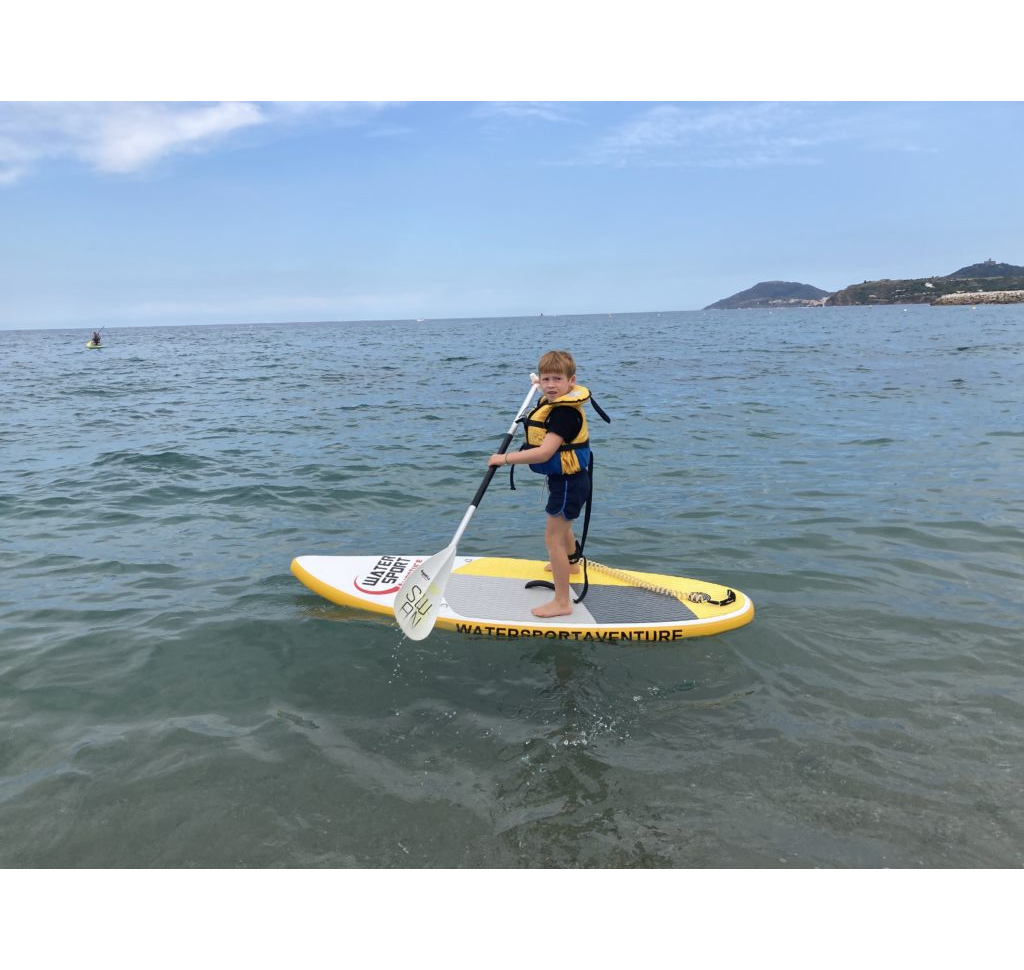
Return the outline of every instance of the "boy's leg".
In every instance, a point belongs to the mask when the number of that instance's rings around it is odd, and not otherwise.
[[[576,541],[572,528],[572,522],[580,513],[588,498],[591,485],[589,476],[586,471],[561,479],[557,485],[552,485],[554,478],[549,479],[549,492],[550,496],[547,511],[550,516],[558,512],[558,518],[565,518],[569,526],[564,532],[564,547],[567,558],[573,556],[576,550]],[[569,571],[572,576],[582,572],[582,565],[578,562],[570,565]],[[544,567],[550,571],[550,566]]]
[[[570,525],[566,539],[566,555],[568,557],[574,554],[576,549],[576,542],[574,534]],[[581,572],[582,567],[579,562],[570,565],[570,575],[575,575]],[[551,571],[551,567],[550,562],[544,566],[546,571]]]
[[[539,617],[552,617],[572,614],[571,590],[569,581],[570,569],[567,548],[567,536],[571,538],[572,532],[571,522],[560,515],[548,515],[545,536],[555,590],[554,598],[549,602],[533,609],[532,613]],[[575,549],[574,539],[571,548]]]

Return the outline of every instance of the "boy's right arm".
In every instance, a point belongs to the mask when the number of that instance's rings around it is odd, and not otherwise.
[[[539,446],[514,452],[498,453],[492,454],[488,460],[488,466],[531,464],[540,464],[551,458],[560,448],[564,439],[559,435],[549,431]]]

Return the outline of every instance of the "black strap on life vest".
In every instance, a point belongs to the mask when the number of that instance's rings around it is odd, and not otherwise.
[[[526,437],[528,426],[547,428],[544,423],[530,421],[530,417],[538,408],[534,408],[529,414],[517,419],[523,426],[524,439]],[[611,419],[591,395],[588,401],[602,420],[607,423],[611,423]],[[559,451],[575,450],[590,446],[589,437],[586,441],[570,444],[565,442],[559,447]],[[511,490],[517,490],[514,481],[515,465],[510,465],[509,480],[509,486]],[[532,446],[525,440],[518,450],[525,450]]]
[[[587,471],[590,478],[590,489],[585,507],[584,522],[581,538],[577,542],[575,556],[570,558],[570,563],[582,560],[584,581],[583,589],[574,602],[579,604],[585,597],[589,589],[589,582],[587,560],[584,554],[584,550],[588,534],[591,515],[594,487],[593,480],[594,458],[593,451],[591,453]]]
[[[611,419],[598,404],[591,394],[589,402],[594,408],[597,414],[607,423],[611,423]]]

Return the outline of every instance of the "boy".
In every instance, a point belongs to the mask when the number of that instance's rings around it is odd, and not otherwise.
[[[549,493],[545,539],[555,591],[554,599],[533,609],[532,613],[540,618],[571,615],[570,558],[577,551],[571,523],[578,517],[590,494],[591,483],[588,468],[590,461],[589,434],[582,405],[591,398],[588,389],[576,385],[576,366],[571,353],[555,350],[542,355],[538,365],[539,385],[543,395],[538,405],[525,419],[526,443],[519,452],[490,455],[487,466],[528,464],[533,471],[547,476]],[[579,572],[578,563],[571,571]]]

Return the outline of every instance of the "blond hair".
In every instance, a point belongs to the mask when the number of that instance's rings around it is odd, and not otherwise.
[[[541,357],[538,366],[538,374],[551,373],[559,373],[566,377],[573,377],[576,373],[576,365],[573,357],[568,351],[554,350],[546,353]]]

